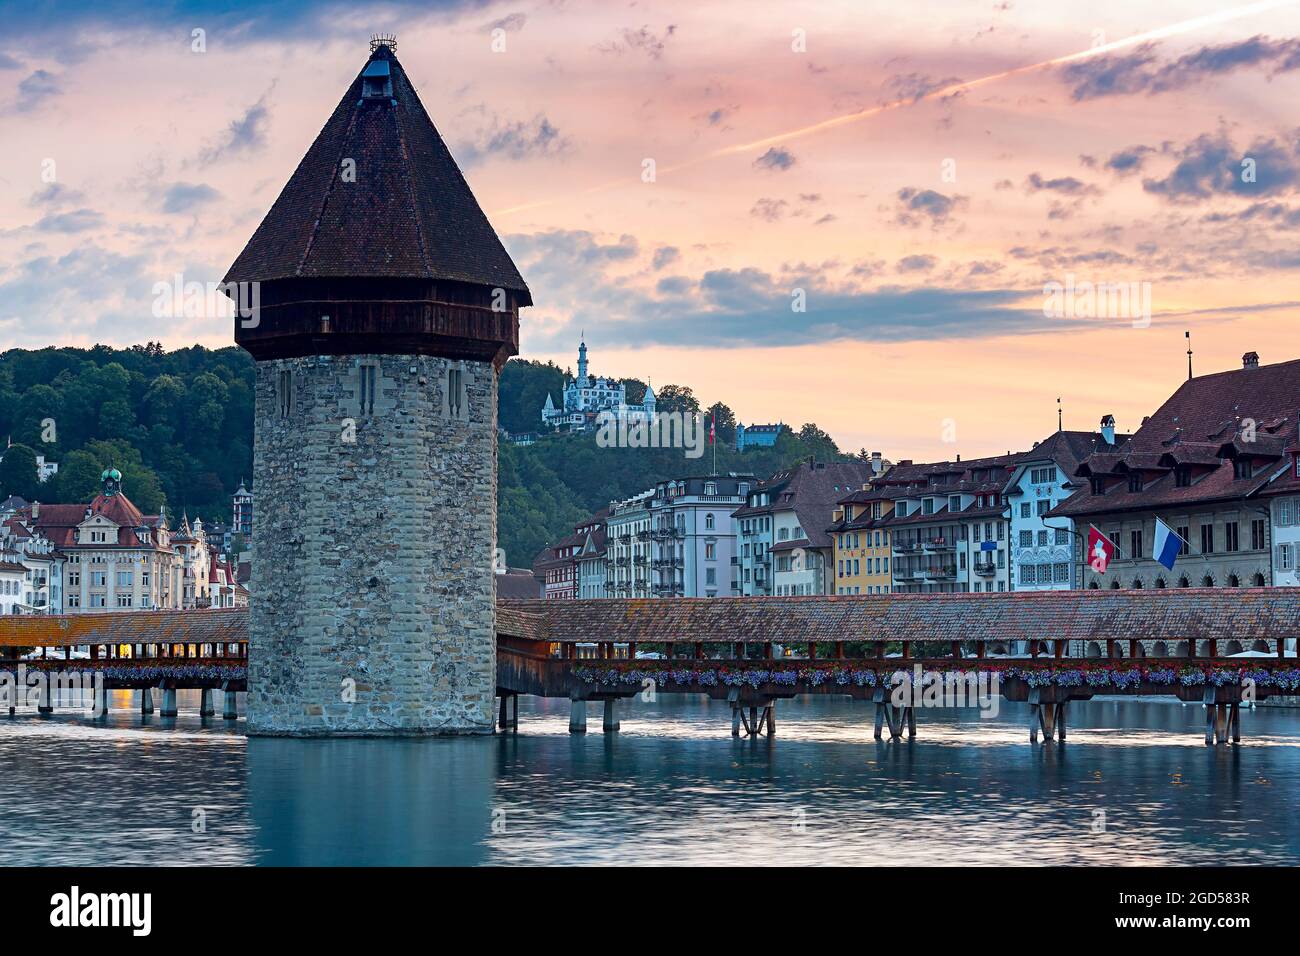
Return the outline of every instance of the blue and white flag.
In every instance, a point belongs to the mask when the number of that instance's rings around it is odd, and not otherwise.
[[[1187,542],[1158,517],[1156,519],[1152,558],[1169,570],[1173,570],[1178,555]]]

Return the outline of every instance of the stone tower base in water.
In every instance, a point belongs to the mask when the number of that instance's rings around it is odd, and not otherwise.
[[[416,355],[344,355],[266,360],[257,363],[255,443],[255,557],[251,584],[248,730],[259,735],[398,735],[491,733],[495,678],[496,372],[490,363]]]

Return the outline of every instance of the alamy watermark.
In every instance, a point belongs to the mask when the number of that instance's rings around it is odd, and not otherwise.
[[[225,318],[238,317],[242,328],[256,328],[260,323],[260,283],[256,281],[244,282],[200,282],[196,280],[186,281],[182,273],[175,273],[170,282],[162,281],[154,283],[151,290],[153,296],[152,315],[156,318]]]
[[[60,670],[29,668],[24,664],[18,664],[17,673],[7,670],[0,670],[0,708],[51,705],[59,693],[84,695],[88,691],[92,701],[92,715],[96,717],[103,715],[107,700],[102,672],[97,670]]]
[[[979,708],[981,718],[997,718],[1000,707],[1000,675],[995,671],[929,671],[916,664],[911,672],[897,671],[891,677],[890,703],[896,707]]]
[[[1046,318],[1105,318],[1130,320],[1133,328],[1148,328],[1152,319],[1151,283],[1147,281],[1108,283],[1076,280],[1074,273],[1067,273],[1065,283],[1054,281],[1045,283],[1043,287],[1044,300],[1043,313]]]
[[[684,448],[686,458],[699,458],[703,455],[707,434],[702,414],[676,411],[657,412],[653,415],[622,415],[608,410],[600,413],[597,418],[596,445],[601,448]]]

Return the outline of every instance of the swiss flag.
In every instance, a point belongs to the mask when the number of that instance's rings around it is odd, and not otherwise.
[[[716,422],[716,415],[710,417],[710,428],[709,441],[710,445],[714,444],[716,439],[716,432],[715,428]]]
[[[1116,552],[1115,545],[1097,529],[1091,525],[1089,531],[1087,560],[1092,570],[1098,574],[1104,574],[1110,562],[1114,557]]]

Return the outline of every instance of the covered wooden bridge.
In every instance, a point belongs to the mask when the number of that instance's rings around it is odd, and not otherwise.
[[[605,729],[618,729],[617,701],[645,692],[706,694],[732,703],[733,733],[774,734],[776,701],[800,694],[840,694],[876,702],[877,735],[887,722],[892,736],[915,733],[916,708],[923,703],[895,703],[896,674],[925,685],[931,674],[997,675],[997,694],[1030,703],[1037,730],[1064,738],[1066,703],[1100,694],[1172,694],[1207,706],[1207,734],[1221,741],[1238,734],[1239,703],[1300,691],[1300,667],[1293,653],[1300,630],[1300,588],[1261,588],[733,598],[498,602],[497,688],[502,729],[517,728],[517,700],[521,693],[572,701],[571,731],[586,730],[586,701],[603,701]],[[0,619],[0,670],[96,672],[106,687],[144,689],[144,707],[152,709],[152,689],[163,690],[163,715],[175,714],[175,689],[200,688],[205,712],[212,713],[211,691],[226,691],[226,716],[234,716],[234,693],[245,688],[249,652],[247,609],[10,617]]]
[[[586,700],[603,701],[605,730],[618,728],[617,701],[639,693],[703,693],[732,703],[732,733],[774,733],[775,701],[801,694],[840,694],[876,702],[876,736],[887,722],[892,736],[912,735],[922,695],[893,693],[904,680],[928,685],[957,673],[978,681],[980,674],[1005,698],[1031,704],[1031,736],[1065,736],[1066,703],[1100,694],[1172,694],[1207,706],[1207,740],[1239,738],[1239,703],[1300,692],[1295,646],[1300,630],[1300,588],[1252,589],[1098,590],[965,594],[499,602],[498,677],[502,729],[518,725],[511,709],[520,693],[573,700],[571,731],[586,730]]]

